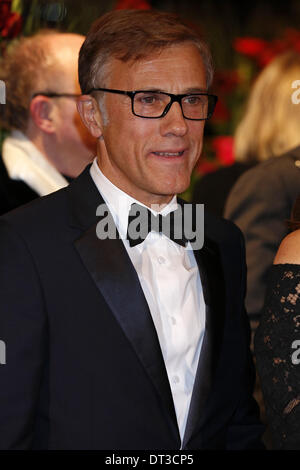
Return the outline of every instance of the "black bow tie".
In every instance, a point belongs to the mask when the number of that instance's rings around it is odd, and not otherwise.
[[[128,218],[127,238],[131,247],[133,247],[143,242],[151,231],[155,231],[159,233],[162,233],[181,246],[186,246],[188,241],[184,235],[184,228],[182,210],[177,209],[165,216],[159,214],[156,216],[147,208],[136,203],[133,203],[131,207]]]

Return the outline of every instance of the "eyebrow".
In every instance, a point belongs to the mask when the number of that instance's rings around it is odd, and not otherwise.
[[[191,87],[186,89],[181,93],[178,94],[200,93],[206,93],[209,91],[205,88],[199,87]],[[157,92],[161,92],[168,93],[167,91],[161,89],[161,88],[148,87],[144,87],[139,89],[145,91]],[[136,91],[140,91],[138,90],[136,89]]]
[[[207,88],[199,87],[191,87],[193,88],[189,88],[185,90],[185,93],[207,93]]]

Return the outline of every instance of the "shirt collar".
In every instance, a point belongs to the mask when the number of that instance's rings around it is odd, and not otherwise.
[[[107,178],[105,176],[100,169],[97,163],[97,157],[94,158],[90,171],[91,176],[96,186],[108,207],[111,213],[117,228],[121,236],[122,237],[126,238],[128,222],[128,215],[132,204],[137,203],[147,208],[147,206],[129,195],[116,186]],[[177,209],[178,206],[176,194],[171,201],[159,213],[164,216]],[[152,209],[150,209],[154,214],[158,214],[158,212]]]

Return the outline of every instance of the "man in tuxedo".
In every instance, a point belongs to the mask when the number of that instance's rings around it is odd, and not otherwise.
[[[70,179],[78,176],[96,154],[96,142],[88,132],[77,113],[76,99],[80,92],[78,77],[78,52],[85,38],[80,35],[44,30],[31,37],[22,38],[16,45],[9,49],[1,62],[0,78],[6,85],[6,103],[0,105],[0,125],[11,132],[4,140],[0,162],[0,215],[40,196],[46,195],[67,185]]]
[[[240,231],[230,222],[205,214],[204,247],[192,250],[193,240],[176,237],[170,238],[160,230],[153,230],[136,241],[130,232],[127,220],[136,204],[160,222],[187,205],[175,197],[188,187],[192,171],[201,153],[204,123],[212,113],[216,99],[207,92],[212,79],[211,59],[207,48],[196,32],[172,14],[149,11],[122,10],[108,13],[94,23],[81,49],[79,57],[79,77],[82,93],[78,106],[83,122],[98,141],[97,158],[68,187],[5,216],[0,219],[0,337],[6,347],[6,361],[0,367],[0,447],[7,449],[169,449],[252,449],[261,447],[262,428],[258,418],[258,408],[252,397],[254,374],[249,348],[249,330],[244,306],[245,280],[244,244]],[[117,236],[106,236],[99,215],[105,203],[108,224],[113,223]],[[198,226],[197,236],[204,227]]]

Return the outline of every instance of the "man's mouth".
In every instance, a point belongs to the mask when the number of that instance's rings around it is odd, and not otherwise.
[[[155,151],[152,153],[158,156],[167,157],[179,157],[183,155],[184,151],[183,149],[182,151],[174,152],[163,152]]]

